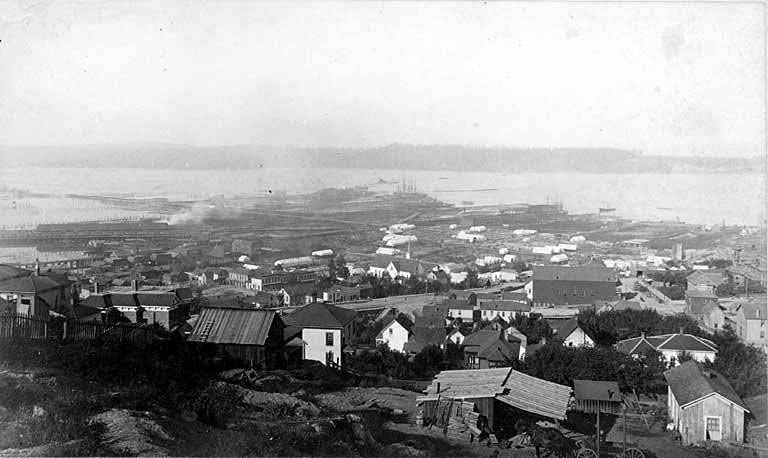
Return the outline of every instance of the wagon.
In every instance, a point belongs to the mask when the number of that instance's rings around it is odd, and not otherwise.
[[[645,454],[634,444],[629,444],[601,443],[599,448],[600,452],[600,456],[607,456],[621,458],[645,458]],[[576,453],[576,458],[598,458],[597,445],[592,439],[583,439],[577,442],[578,449]]]

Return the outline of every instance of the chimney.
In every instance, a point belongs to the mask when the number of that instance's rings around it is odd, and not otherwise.
[[[441,390],[441,386],[440,382],[437,382],[437,394],[439,394]]]
[[[35,265],[35,270],[34,274],[35,276],[39,276],[40,274],[40,263],[38,258],[36,258]]]
[[[134,278],[131,282],[131,286],[133,291],[138,291],[139,287],[139,280],[136,278]]]
[[[646,338],[646,332],[644,331],[642,332],[641,333],[641,338],[644,339]]]
[[[681,326],[679,329],[679,333],[682,334],[684,334],[684,327]]]
[[[547,342],[546,337],[544,337],[542,336],[539,343],[542,345],[545,345]]]

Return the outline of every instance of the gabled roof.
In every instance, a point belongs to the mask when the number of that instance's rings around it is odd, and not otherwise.
[[[516,300],[505,300],[495,299],[497,300],[484,301],[479,307],[480,310],[510,311],[529,312],[531,309],[530,305],[526,302],[522,303]]]
[[[109,293],[105,295],[107,300],[111,306],[130,306],[134,307],[139,305],[134,293]]]
[[[282,328],[282,322],[274,311],[255,309],[210,308],[204,307],[188,340],[192,342],[203,342],[223,344],[254,345],[264,345],[269,335],[269,332],[276,320]]]
[[[305,282],[300,283],[296,283],[284,286],[282,288],[288,295],[293,297],[298,296],[305,296],[312,295],[316,292],[316,288],[313,283]]]
[[[47,291],[68,285],[69,282],[64,283],[49,276],[43,275],[38,276],[30,274],[26,276],[9,278],[0,282],[0,292],[25,293],[33,294]]]
[[[718,271],[708,270],[709,271],[696,270],[690,275],[686,278],[688,283],[696,283],[709,285],[716,286],[724,282],[727,279],[722,271]]]
[[[0,281],[6,280],[11,278],[27,276],[31,275],[32,273],[31,271],[13,266],[2,264],[0,264]]]
[[[746,302],[739,305],[737,310],[741,310],[747,320],[768,320],[768,306],[764,300],[760,302]]]
[[[665,350],[676,351],[703,352],[717,352],[717,346],[711,341],[707,339],[689,334],[679,334],[668,334],[645,337],[636,337],[619,341],[616,345],[617,350],[627,354],[643,354],[647,352],[649,347],[659,351]]]
[[[284,320],[287,324],[304,328],[342,328],[345,326],[357,316],[357,312],[344,308],[325,303],[313,302],[285,316]]]
[[[458,299],[469,300],[471,296],[477,297],[477,294],[475,292],[467,290],[451,289],[446,292],[441,294],[448,297],[454,296]]]
[[[461,344],[465,352],[477,354],[478,357],[492,361],[504,362],[513,359],[518,359],[519,353],[519,338],[509,336],[517,342],[513,343],[504,338],[502,332],[491,330],[481,330],[468,335]]]
[[[704,370],[694,361],[688,361],[664,372],[664,376],[678,403],[683,408],[711,395],[717,394],[732,402],[748,412],[749,410],[727,380],[720,374],[712,370]]]
[[[135,295],[138,303],[143,306],[164,306],[171,307],[178,303],[179,301],[175,293],[169,292],[153,293],[155,292],[137,292]]]
[[[431,327],[415,326],[411,330],[411,335],[404,347],[404,351],[411,353],[418,353],[426,347],[426,346],[433,345],[439,346],[444,344],[446,336],[446,328],[442,326]]]
[[[533,280],[550,280],[573,281],[598,282],[610,282],[614,283],[618,280],[615,270],[603,267],[590,265],[590,266],[573,267],[563,266],[534,266],[533,271]]]
[[[567,320],[548,320],[548,323],[550,326],[560,339],[565,339],[569,336],[576,330],[580,327],[577,318],[572,318]]]
[[[444,299],[442,306],[448,309],[459,310],[472,310],[475,308],[465,299]]]
[[[710,340],[689,334],[672,334],[670,337],[657,347],[660,350],[694,351],[708,351],[717,352],[717,346]]]
[[[391,326],[396,323],[403,327],[406,332],[410,334],[410,330],[413,324],[407,322],[406,320],[398,316],[397,317],[393,317],[387,320],[379,333],[377,334],[376,339],[378,339],[383,336],[384,332]]]

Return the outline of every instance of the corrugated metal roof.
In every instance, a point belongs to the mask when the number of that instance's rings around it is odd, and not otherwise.
[[[519,409],[546,417],[561,420],[565,418],[571,395],[571,388],[531,376],[518,371],[512,370],[503,387],[509,390],[504,394],[495,396],[497,399]]]
[[[256,345],[264,345],[274,320],[279,319],[274,311],[253,309],[215,308],[203,308],[203,309],[188,340],[194,342],[203,342],[223,344]]]

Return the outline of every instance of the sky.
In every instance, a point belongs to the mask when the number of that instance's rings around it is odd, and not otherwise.
[[[340,147],[374,147],[395,143],[543,147],[616,147],[652,154],[727,156],[765,155],[766,135],[765,11],[762,3],[463,2],[387,3],[148,1],[34,2],[0,1],[0,145],[64,145],[168,142],[202,146],[247,144]]]

